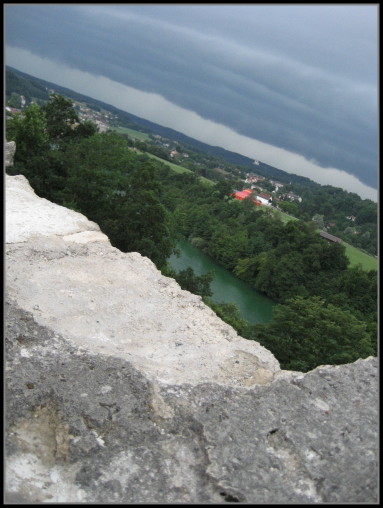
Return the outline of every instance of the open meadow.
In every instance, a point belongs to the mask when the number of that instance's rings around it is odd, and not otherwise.
[[[350,261],[350,267],[355,266],[358,264],[361,264],[363,269],[367,271],[372,270],[378,270],[378,259],[345,242],[343,242],[346,248],[346,254]]]
[[[150,139],[149,135],[145,133],[128,128],[124,127],[117,127],[117,128],[112,129],[118,133],[123,134],[127,134],[132,137],[141,141],[146,141]]]

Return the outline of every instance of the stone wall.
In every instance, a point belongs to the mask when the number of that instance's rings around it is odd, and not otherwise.
[[[282,371],[273,355],[257,343],[242,338],[203,304],[201,298],[180,289],[176,282],[161,275],[150,260],[135,253],[125,254],[112,247],[96,225],[77,213],[37,197],[23,176],[6,177],[6,369],[6,498],[7,502],[158,503],[372,503],[377,502],[377,359],[371,358],[342,366],[322,366],[307,374]]]
[[[6,167],[11,166],[13,166],[13,160],[16,148],[16,145],[14,141],[9,141],[11,142],[5,142],[5,153],[4,162]]]

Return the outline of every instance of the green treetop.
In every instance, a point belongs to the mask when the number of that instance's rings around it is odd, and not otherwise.
[[[341,364],[353,362],[359,358],[365,358],[375,353],[370,336],[366,329],[366,324],[358,320],[351,312],[342,310],[331,304],[325,304],[324,300],[316,296],[308,298],[299,297],[289,300],[283,305],[278,305],[274,311],[274,320],[269,324],[255,325],[257,339],[264,346],[271,350],[280,362],[283,369],[301,371],[306,372],[320,365],[329,364]]]

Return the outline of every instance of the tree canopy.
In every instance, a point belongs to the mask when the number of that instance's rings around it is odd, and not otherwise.
[[[273,322],[269,324],[255,325],[255,336],[262,344],[275,354],[284,369],[301,371],[305,372],[320,365],[331,364],[340,364],[352,362],[359,358],[365,358],[374,353],[374,349],[365,323],[358,320],[351,312],[342,310],[331,304],[327,304],[318,297],[305,298],[301,297],[296,297],[275,308]]]
[[[51,141],[58,143],[63,140],[65,140],[74,136],[73,132],[76,125],[80,123],[79,118],[74,108],[71,100],[57,94],[52,94],[49,101],[42,108],[43,113],[45,114],[47,125],[47,132]]]

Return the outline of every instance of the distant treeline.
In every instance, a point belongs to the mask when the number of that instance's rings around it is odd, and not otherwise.
[[[282,182],[289,182],[304,183],[309,186],[315,183],[307,178],[296,175],[290,174],[261,162],[258,166],[254,166],[252,159],[234,152],[229,151],[217,146],[212,146],[194,139],[175,130],[168,128],[126,112],[109,104],[105,103],[56,84],[32,76],[7,66],[6,73],[8,75],[20,76],[25,79],[36,83],[40,90],[45,90],[45,88],[53,89],[59,93],[74,100],[86,103],[92,107],[101,107],[116,115],[118,115],[122,125],[149,133],[154,133],[183,144],[188,148],[189,147],[214,156],[219,158],[228,163],[237,165],[249,172],[253,171],[261,175],[270,178],[278,179]],[[7,93],[11,94],[12,91],[19,93],[20,86],[17,90],[12,88],[11,80],[7,86]]]
[[[24,75],[15,71],[11,71],[9,67],[7,67],[6,74],[6,100],[10,100],[9,99],[13,93],[24,96],[28,105],[32,99],[40,99],[45,101],[49,100],[49,94],[45,86],[34,79],[30,79],[29,75]]]

